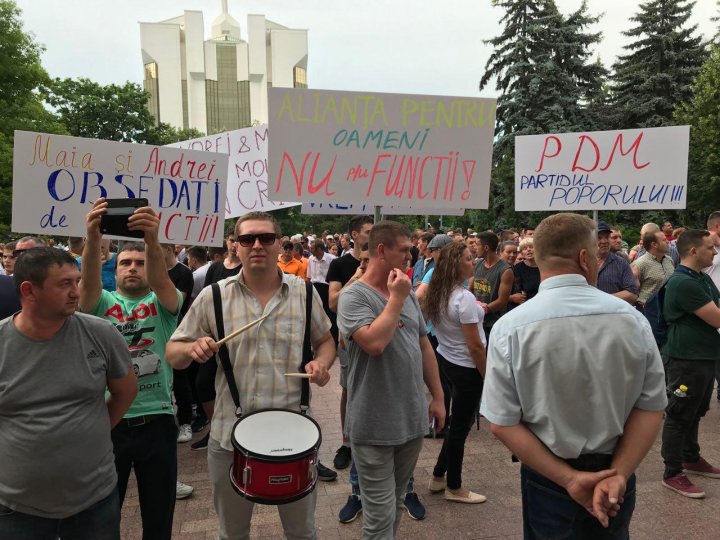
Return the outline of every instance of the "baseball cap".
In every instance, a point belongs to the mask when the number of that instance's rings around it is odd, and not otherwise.
[[[430,250],[437,249],[441,249],[445,246],[453,242],[452,238],[444,234],[440,234],[433,237],[433,239],[429,241],[428,248]]]
[[[610,226],[605,222],[603,221],[599,221],[597,225],[597,233],[604,232],[611,232],[612,230]]]

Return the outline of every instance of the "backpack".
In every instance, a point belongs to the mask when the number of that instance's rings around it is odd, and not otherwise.
[[[664,316],[664,302],[666,286],[669,280],[662,285],[660,289],[652,294],[645,303],[643,312],[650,324],[657,346],[661,351],[667,339],[668,326]]]
[[[668,325],[664,315],[664,305],[666,286],[675,275],[680,274],[689,274],[688,270],[678,266],[675,271],[661,287],[661,288],[650,296],[644,305],[644,309],[643,313],[649,322],[656,342],[660,351],[667,341]]]

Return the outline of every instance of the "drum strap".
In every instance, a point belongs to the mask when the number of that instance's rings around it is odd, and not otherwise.
[[[312,311],[312,304],[314,288],[311,282],[306,281],[305,324],[303,341],[302,362],[299,371],[305,373],[305,367],[309,362],[313,360],[313,355],[310,338],[310,330]],[[305,414],[309,406],[310,394],[309,379],[302,379],[300,407],[302,413]]]
[[[230,392],[236,408],[236,415],[239,419],[242,415],[239,392],[233,374],[227,344],[223,344],[220,348],[218,354],[223,371],[225,375]],[[216,340],[219,341],[225,337],[223,316],[222,311],[222,299],[219,285],[216,283],[211,283],[216,324],[218,334]]]
[[[313,286],[310,282],[306,282],[305,323],[303,341],[302,360],[299,371],[304,373],[304,368],[313,358],[310,336],[310,329],[312,310]],[[236,407],[236,415],[239,419],[242,415],[239,392],[233,374],[227,344],[223,344],[220,348],[218,353],[220,361],[231,395]],[[222,301],[220,289],[217,283],[211,284],[217,331],[217,342],[225,337],[222,309]],[[302,379],[300,407],[302,414],[306,412],[309,406],[310,394],[309,379]]]

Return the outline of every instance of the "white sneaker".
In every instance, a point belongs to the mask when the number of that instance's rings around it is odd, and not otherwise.
[[[179,431],[177,439],[177,443],[182,443],[189,442],[192,438],[192,430],[190,424],[184,424],[179,426]]]
[[[181,482],[177,481],[176,484],[176,499],[184,499],[188,497],[193,493],[194,489],[192,486],[185,484]]]

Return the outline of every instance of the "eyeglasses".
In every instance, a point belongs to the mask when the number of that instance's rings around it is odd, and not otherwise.
[[[262,233],[258,234],[250,234],[238,235],[235,240],[243,247],[251,247],[255,245],[256,240],[259,240],[262,245],[267,246],[271,245],[278,239],[278,235],[274,233]]]
[[[31,248],[26,248],[24,249],[17,249],[13,250],[12,256],[15,258],[17,258],[24,252],[28,251]]]

